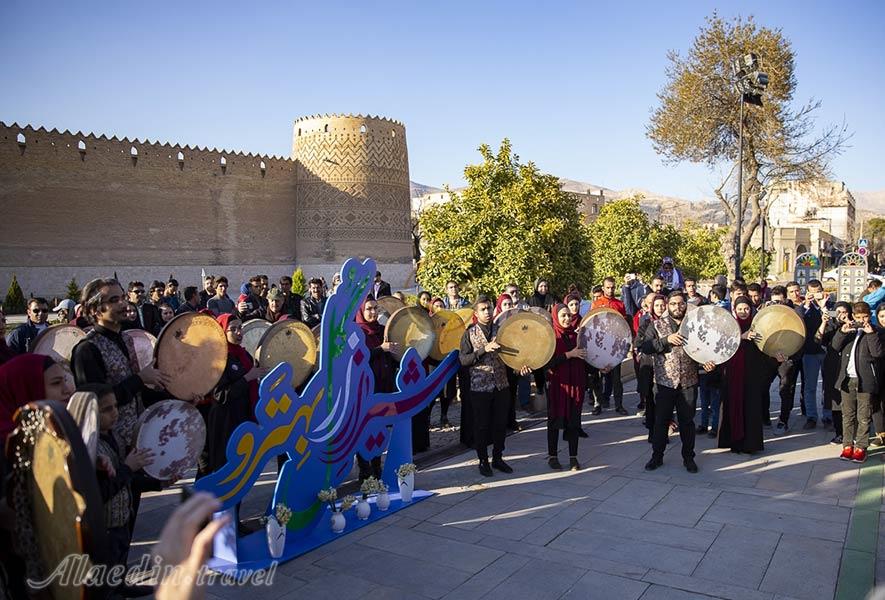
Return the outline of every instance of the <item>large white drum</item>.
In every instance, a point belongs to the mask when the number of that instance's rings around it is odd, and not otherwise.
[[[688,340],[682,348],[695,361],[702,364],[712,362],[718,365],[728,361],[736,352],[740,344],[740,326],[732,315],[726,310],[720,307],[712,305],[704,305],[686,313],[678,333]]]
[[[195,465],[205,443],[206,435],[205,423],[198,410],[191,404],[177,400],[164,400],[149,407],[141,416],[136,445],[139,450],[149,449],[155,453],[152,464],[145,466],[143,471],[162,481],[177,481],[187,470]]]
[[[620,364],[626,357],[631,347],[632,331],[626,320],[618,311],[605,307],[600,307],[589,311],[582,321],[579,330],[579,346],[587,351],[586,360],[590,365],[599,369],[612,368]]]

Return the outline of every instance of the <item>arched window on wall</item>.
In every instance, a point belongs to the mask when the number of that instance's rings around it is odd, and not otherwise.
[[[360,130],[360,134],[366,134],[367,132],[367,128],[365,125],[361,125]]]

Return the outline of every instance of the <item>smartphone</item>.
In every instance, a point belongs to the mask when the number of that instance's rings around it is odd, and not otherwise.
[[[864,325],[862,321],[856,321],[858,320],[852,321],[851,326],[852,327],[858,329],[860,329],[864,327]]]
[[[831,310],[827,311],[828,316],[832,319],[836,319],[837,317],[837,312],[834,310]]]

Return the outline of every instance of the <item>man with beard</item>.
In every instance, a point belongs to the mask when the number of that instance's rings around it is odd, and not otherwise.
[[[302,295],[293,292],[293,281],[292,277],[286,276],[282,276],[279,280],[279,286],[285,296],[284,310],[292,320],[302,321],[301,308]]]
[[[207,308],[209,299],[213,298],[216,294],[215,285],[215,277],[211,275],[206,275],[204,278],[204,286],[203,290],[199,292],[200,300],[200,308]]]
[[[304,297],[301,302],[301,312],[304,323],[311,328],[319,324],[321,320],[326,300],[323,290],[323,283],[321,279],[317,278],[313,278],[309,281],[308,288],[308,296]]]
[[[27,321],[17,327],[10,333],[6,337],[6,344],[11,351],[16,354],[22,354],[31,351],[33,343],[39,333],[50,326],[47,321],[49,313],[49,305],[46,299],[38,297],[29,300],[27,306]]]
[[[667,313],[647,328],[641,351],[654,357],[654,377],[657,388],[655,399],[655,420],[653,432],[653,455],[644,468],[650,471],[662,466],[667,440],[670,416],[675,407],[682,446],[683,463],[688,473],[696,473],[698,468],[694,460],[695,430],[693,419],[696,409],[698,374],[698,363],[689,357],[682,347],[686,341],[678,332],[685,315],[687,304],[683,292],[678,291],[669,293]],[[713,372],[716,364],[709,362],[703,365],[704,372]]]

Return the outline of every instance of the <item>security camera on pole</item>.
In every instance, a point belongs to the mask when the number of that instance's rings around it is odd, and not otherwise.
[[[735,277],[741,277],[741,248],[743,209],[742,189],[743,185],[743,141],[744,103],[747,102],[762,107],[762,101],[761,95],[765,91],[769,80],[767,74],[759,70],[757,54],[749,53],[740,58],[732,60],[732,66],[736,88],[739,94],[739,145],[738,168],[738,180],[736,230]],[[764,276],[764,272],[760,274]]]

